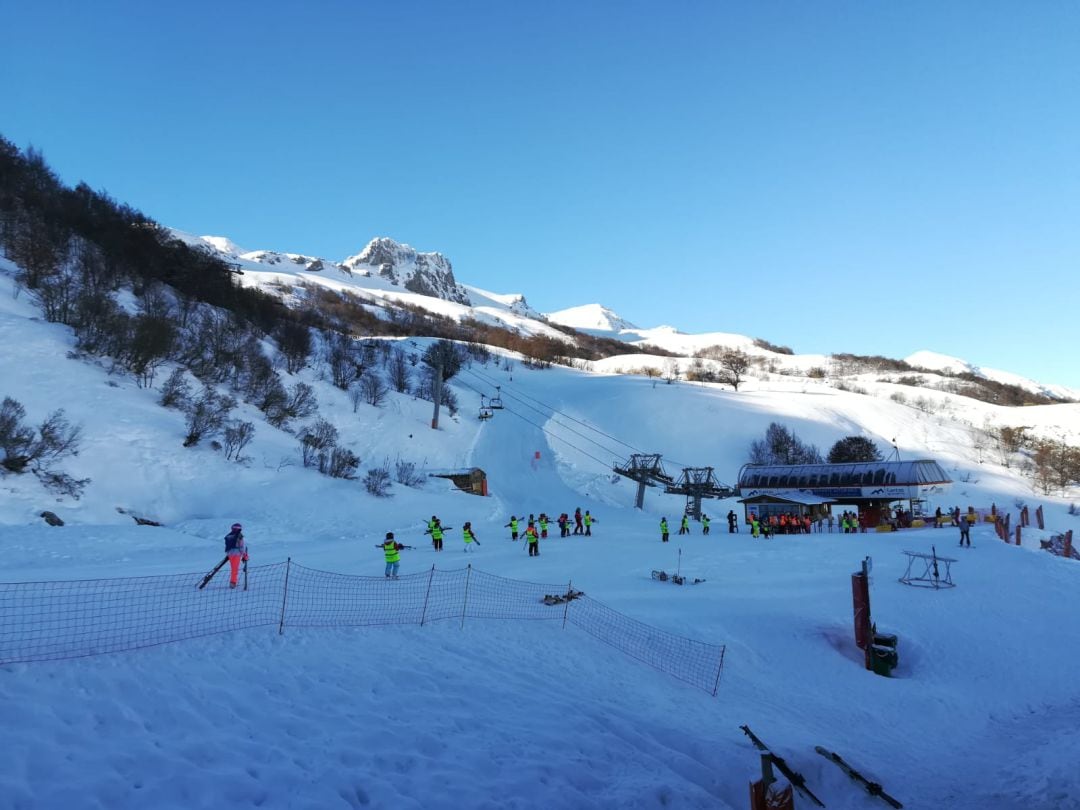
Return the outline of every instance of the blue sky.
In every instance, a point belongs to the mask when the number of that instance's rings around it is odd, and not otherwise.
[[[242,246],[345,258],[379,235],[449,256],[461,281],[500,292],[522,292],[543,311],[599,301],[642,327],[668,323],[688,332],[733,330],[806,351],[903,355],[925,348],[1041,379],[1080,387],[1075,314],[1080,296],[1080,7],[1075,3],[696,2],[286,2],[84,3],[8,3],[0,62],[0,133],[22,147],[33,143],[67,182],[87,181],[170,226],[201,234],[227,235]]]

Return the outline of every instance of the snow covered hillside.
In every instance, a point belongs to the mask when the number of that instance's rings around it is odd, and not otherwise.
[[[340,262],[305,255],[245,249],[223,236],[199,237],[173,230],[173,234],[190,245],[200,247],[224,258],[243,273],[242,283],[289,297],[301,283],[350,293],[369,303],[391,302],[414,306],[458,321],[469,318],[529,335],[540,335],[566,340],[568,335],[551,327],[555,323],[596,337],[611,338],[633,345],[656,347],[688,359],[702,351],[719,347],[743,351],[774,373],[804,375],[812,369],[830,369],[832,363],[829,355],[780,353],[768,343],[745,335],[718,331],[695,334],[683,333],[673,326],[638,327],[601,304],[587,304],[543,314],[528,306],[524,295],[495,293],[458,282],[448,259],[439,253],[424,253],[384,237],[374,239],[359,253]],[[1042,383],[1008,372],[978,367],[957,358],[928,351],[918,351],[904,359],[913,367],[952,375],[966,373],[1056,399],[1080,401],[1080,391],[1061,385]],[[950,379],[931,374],[927,382],[932,387],[948,385]]]
[[[467,496],[439,477],[393,486],[387,499],[370,496],[356,481],[329,478],[301,465],[297,432],[274,428],[248,403],[237,408],[257,431],[239,464],[206,443],[184,448],[184,415],[157,405],[161,387],[143,388],[102,362],[73,357],[70,329],[42,321],[26,290],[16,296],[8,264],[0,263],[0,395],[19,399],[34,424],[59,407],[83,430],[81,452],[62,466],[89,483],[79,501],[51,496],[30,474],[0,477],[0,560],[8,583],[192,572],[193,581],[220,560],[224,532],[241,520],[257,565],[293,559],[310,568],[381,577],[385,531],[415,548],[403,550],[403,574],[474,566],[497,576],[573,587],[646,625],[728,647],[718,697],[693,689],[569,627],[533,622],[446,622],[428,626],[333,629],[257,628],[145,650],[68,661],[0,666],[0,715],[8,719],[0,768],[0,808],[289,807],[743,808],[760,759],[737,728],[746,722],[795,767],[830,808],[872,808],[878,804],[812,750],[817,743],[842,754],[911,808],[1079,808],[1077,658],[1063,629],[1080,606],[1080,564],[1039,551],[1039,539],[1079,525],[1065,498],[1040,495],[979,438],[986,425],[1023,425],[1052,436],[1080,440],[1080,404],[1006,408],[939,391],[923,391],[930,408],[892,397],[913,389],[864,374],[843,390],[811,376],[756,371],[740,389],[619,374],[646,357],[610,358],[583,369],[528,369],[517,356],[467,366],[449,382],[462,408],[432,431],[430,402],[390,391],[381,407],[354,403],[316,365],[288,377],[312,385],[320,410],[367,469],[401,458],[428,472],[479,466],[488,473],[489,497]],[[634,484],[612,475],[611,464],[635,452],[662,452],[669,471],[709,465],[732,484],[749,446],[775,420],[824,449],[846,435],[863,435],[906,458],[936,457],[956,482],[933,507],[1043,505],[1047,530],[1026,530],[1021,548],[1002,544],[988,526],[976,526],[972,550],[957,549],[954,529],[781,537],[765,541],[726,532],[722,517],[736,501],[706,502],[714,527],[660,544],[657,521],[682,515],[685,499],[649,489],[643,511],[633,510]],[[900,666],[891,680],[866,672],[852,640],[850,575],[867,555],[873,557],[873,614],[881,629],[900,635]],[[244,283],[295,283],[299,277],[405,300],[415,294],[377,273],[356,283],[356,271],[239,254]],[[597,517],[592,536],[541,540],[541,556],[529,557],[504,527],[511,515],[572,513],[577,506]],[[923,591],[902,585],[904,549],[955,556],[953,591]],[[483,294],[494,318],[531,320],[523,300]],[[438,553],[423,532],[432,513],[454,528]],[[651,569],[676,570],[705,582],[681,587],[651,579]],[[258,592],[228,591],[220,574],[207,596],[238,603]],[[478,421],[481,399],[499,392],[506,407]],[[462,522],[470,520],[482,545],[465,555]],[[51,528],[38,517],[48,509],[68,524]],[[165,524],[135,526],[132,514]],[[416,352],[428,343],[419,339],[401,344]],[[468,305],[444,300],[448,313]]]

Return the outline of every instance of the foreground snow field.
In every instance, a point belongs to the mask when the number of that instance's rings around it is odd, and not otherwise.
[[[298,465],[296,437],[260,423],[247,465],[227,463],[208,447],[182,449],[183,417],[156,405],[157,394],[67,355],[67,330],[41,322],[0,276],[0,346],[0,393],[22,401],[34,423],[59,406],[84,429],[83,452],[64,468],[92,481],[80,502],[55,502],[29,476],[0,478],[0,581],[20,582],[206,571],[221,559],[222,535],[240,519],[258,565],[292,558],[307,567],[380,576],[383,556],[374,546],[388,530],[416,548],[403,553],[403,574],[464,566],[460,526],[470,519],[482,544],[467,560],[484,572],[541,583],[568,583],[640,622],[728,648],[717,698],[681,683],[575,630],[547,623],[483,621],[400,627],[253,629],[139,651],[68,661],[0,666],[0,808],[455,807],[747,807],[746,784],[758,774],[758,756],[737,727],[746,722],[799,772],[830,808],[873,808],[879,804],[813,751],[818,744],[838,752],[911,808],[1080,808],[1080,695],[1072,620],[1080,606],[1080,565],[1037,550],[1039,537],[1078,525],[1061,499],[1038,499],[1014,470],[976,461],[970,427],[986,420],[1052,426],[1077,434],[1077,405],[1004,410],[954,397],[948,414],[929,415],[888,400],[888,386],[864,383],[874,396],[840,391],[808,381],[755,382],[746,392],[553,369],[475,367],[454,380],[463,412],[430,431],[430,404],[394,394],[386,407],[354,410],[344,394],[303,373],[319,390],[320,409],[367,465],[400,455],[430,468],[478,465],[487,471],[491,497],[465,496],[439,478],[376,500],[354,482],[332,481]],[[659,544],[658,520],[680,516],[684,500],[649,490],[644,511],[633,510],[633,485],[611,477],[609,463],[638,449],[664,453],[670,472],[688,464],[713,466],[731,484],[750,444],[775,419],[822,448],[850,433],[872,436],[884,450],[894,436],[904,458],[934,456],[954,476],[954,486],[929,508],[992,504],[1015,514],[1017,501],[1046,505],[1047,531],[1026,530],[1022,548],[1004,545],[985,524],[975,528],[972,550],[960,550],[952,528],[858,535],[818,534],[765,541],[728,533],[722,517],[736,502],[706,502],[713,530]],[[900,666],[891,680],[864,671],[853,641],[850,576],[867,554],[873,558],[872,613],[880,628],[900,635]],[[591,538],[548,539],[531,559],[503,526],[512,514],[572,512],[578,506],[599,518]],[[955,590],[927,591],[901,585],[905,550],[929,551],[955,557]],[[475,420],[478,395],[502,384],[507,408],[486,424]],[[435,554],[421,531],[433,512],[450,527],[444,553]],[[680,570],[706,582],[682,588],[650,579],[650,569]],[[57,512],[69,525],[49,528],[37,516],[44,508]],[[164,522],[164,528],[138,526],[118,509]]]

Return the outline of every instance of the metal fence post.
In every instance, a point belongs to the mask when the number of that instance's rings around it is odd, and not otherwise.
[[[286,568],[283,591],[283,596],[280,620],[279,625],[279,635],[282,635],[284,629],[288,587],[289,574],[291,566],[291,557],[287,558]]]
[[[467,565],[467,570],[461,619],[461,628],[463,628],[466,614],[468,592],[471,573],[471,563]]]
[[[716,679],[712,693],[712,697],[716,697],[718,690],[726,649],[726,644],[721,649],[720,658],[718,666]]]
[[[431,571],[429,575],[429,580],[425,597],[420,624],[420,626],[423,626],[425,621],[433,575],[435,570],[435,565],[433,564]]]
[[[566,626],[569,604],[571,600],[572,586],[572,580],[568,582],[568,587],[566,595],[566,599],[564,609],[564,614],[562,626],[564,630]]]

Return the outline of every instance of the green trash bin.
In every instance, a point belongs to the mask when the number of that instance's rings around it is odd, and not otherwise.
[[[890,647],[878,644],[874,644],[870,646],[871,668],[874,673],[888,677],[892,671],[898,664],[898,655],[896,650]]]
[[[873,644],[888,647],[893,649],[897,648],[898,638],[895,634],[883,633],[877,633],[875,632],[873,636]]]

